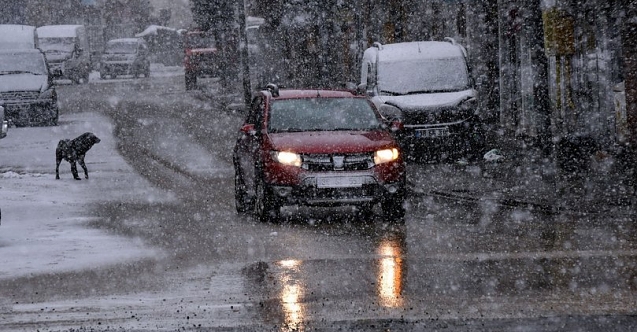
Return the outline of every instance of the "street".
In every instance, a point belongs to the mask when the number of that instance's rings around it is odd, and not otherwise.
[[[84,202],[70,203],[87,221],[81,226],[114,237],[131,255],[97,264],[68,264],[62,269],[35,268],[19,275],[0,273],[0,331],[119,331],[194,330],[201,331],[258,330],[281,331],[332,330],[357,331],[573,331],[625,331],[637,329],[637,234],[633,216],[616,213],[549,213],[529,207],[504,206],[492,200],[460,200],[431,193],[431,186],[444,187],[445,179],[430,179],[440,167],[432,164],[416,163],[408,165],[409,194],[405,224],[384,221],[380,212],[365,220],[353,209],[283,208],[281,223],[260,223],[251,216],[235,213],[232,149],[243,116],[232,104],[235,100],[220,93],[215,80],[203,81],[204,91],[185,91],[182,75],[153,75],[147,79],[92,80],[84,85],[59,84],[60,125],[83,131],[65,133],[71,137],[98,127],[107,136],[86,155],[89,168],[98,170],[92,179],[74,182],[64,162],[62,180],[54,181],[53,152],[43,157],[51,167],[36,170],[47,184],[35,189],[47,201],[46,193],[64,190],[103,190],[108,199],[100,199],[98,191]],[[0,201],[3,219],[0,228],[0,255],[12,246],[4,230],[20,220],[11,220],[11,201]],[[7,138],[0,142],[0,155],[7,155],[9,137],[17,134],[36,141],[40,130],[52,135],[48,127],[36,128],[10,128]],[[0,161],[0,191],[8,189],[2,175],[23,166]]]

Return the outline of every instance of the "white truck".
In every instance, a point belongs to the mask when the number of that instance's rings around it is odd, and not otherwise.
[[[49,25],[36,28],[39,41],[39,46],[45,53],[52,75],[57,78],[62,78],[69,79],[76,83],[88,83],[91,66],[88,37],[84,25]]]
[[[402,129],[397,132],[397,137],[409,159],[431,159],[460,158],[474,159],[484,154],[485,136],[478,114],[477,94],[470,74],[466,50],[449,37],[446,41],[424,41],[389,44],[375,44],[364,52],[361,69],[361,82],[358,89],[368,95],[386,119],[400,121]]]

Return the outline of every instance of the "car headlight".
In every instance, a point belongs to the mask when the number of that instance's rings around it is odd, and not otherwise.
[[[393,161],[398,159],[399,155],[399,151],[395,148],[390,148],[392,149],[387,149],[379,150],[374,153],[374,162],[376,165]]]
[[[301,156],[298,154],[293,152],[285,151],[274,151],[273,154],[274,159],[278,162],[285,165],[294,166],[300,167],[302,164]]]

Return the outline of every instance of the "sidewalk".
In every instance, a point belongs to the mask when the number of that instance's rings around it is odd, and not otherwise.
[[[613,157],[608,157],[600,161],[592,160],[589,170],[579,176],[572,176],[558,170],[552,157],[543,157],[540,151],[519,148],[500,152],[502,159],[498,161],[490,161],[484,160],[469,164],[449,163],[408,165],[408,173],[409,185],[415,194],[425,194],[446,197],[459,200],[472,201],[490,200],[502,205],[526,207],[550,213],[601,213],[615,211],[631,213],[636,200],[634,190],[628,184],[629,175],[615,165]]]

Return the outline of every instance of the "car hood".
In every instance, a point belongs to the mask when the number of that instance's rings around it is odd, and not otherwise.
[[[43,91],[48,84],[48,77],[45,75],[21,74],[16,74],[14,75],[0,75],[0,92],[13,91]]]
[[[455,92],[433,93],[427,93],[407,95],[397,96],[380,96],[380,102],[397,107],[404,111],[417,110],[432,110],[447,107],[455,106],[466,100],[475,96],[476,92],[472,89],[463,90]]]
[[[281,133],[269,134],[274,149],[280,151],[293,151],[299,153],[357,153],[370,152],[385,148],[397,146],[394,141],[389,132],[381,130],[373,131],[333,131],[311,132],[287,133]]]

